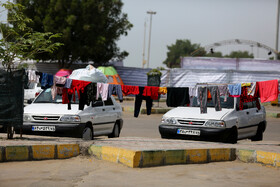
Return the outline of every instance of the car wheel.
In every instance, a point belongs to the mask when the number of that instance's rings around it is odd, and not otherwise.
[[[119,136],[120,132],[120,128],[118,124],[116,123],[115,123],[113,131],[110,135],[107,136],[110,138],[120,137]]]
[[[92,140],[93,138],[93,132],[91,128],[87,127],[85,127],[82,133],[82,139],[85,140]]]
[[[237,142],[238,133],[236,128],[232,128],[231,132],[230,133],[225,141],[227,143],[229,143],[236,144]]]
[[[258,126],[258,127],[256,135],[251,138],[251,141],[262,141],[263,139],[263,128],[261,124]]]

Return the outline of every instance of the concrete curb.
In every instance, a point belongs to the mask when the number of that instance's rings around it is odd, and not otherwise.
[[[236,151],[236,155],[238,159],[244,162],[249,163],[258,163],[269,166],[280,167],[280,153],[267,152],[263,151],[249,150],[244,149],[240,149]]]
[[[59,144],[57,145],[41,145],[19,146],[10,146],[2,147],[0,145],[0,162],[13,161],[25,161],[36,160],[57,159],[62,159],[74,157],[79,155],[80,153],[80,148],[78,144]]]
[[[187,150],[183,149],[177,150],[151,150],[137,151],[120,148],[115,147],[90,145],[89,149],[89,154],[92,155],[98,159],[104,160],[116,163],[120,163],[129,167],[134,168],[138,168],[147,167],[168,165],[181,164],[197,164],[213,162],[228,161],[233,161],[236,159],[235,148],[208,149],[191,149]]]

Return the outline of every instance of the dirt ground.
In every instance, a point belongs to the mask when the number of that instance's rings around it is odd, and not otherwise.
[[[99,187],[113,186],[117,187],[134,186],[184,186],[213,186],[217,187],[222,186],[244,186],[248,187],[269,186],[279,186],[280,182],[280,169],[264,166],[257,164],[248,164],[237,161],[231,162],[220,162],[205,164],[179,165],[145,168],[129,168],[122,165],[99,160],[91,157],[82,156],[63,160],[30,161],[26,162],[12,162],[0,163],[0,187],[13,186],[38,186],[42,187],[57,186],[61,187],[68,186],[90,186]]]

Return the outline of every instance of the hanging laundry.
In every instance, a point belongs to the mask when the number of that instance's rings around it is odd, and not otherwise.
[[[150,99],[157,100],[158,98],[159,93],[158,95],[158,93],[159,87],[151,86],[145,86],[143,92],[143,96],[149,96],[152,98]]]
[[[52,99],[54,100],[57,94],[61,95],[66,81],[66,77],[54,76],[53,86],[51,88]]]
[[[241,91],[242,89],[242,92],[240,98],[239,106],[239,110],[243,110],[243,103],[251,102],[255,101],[256,102],[256,106],[259,110],[261,109],[258,97],[249,95],[248,96],[247,89],[246,87],[242,87]]]
[[[28,81],[30,82],[39,83],[40,77],[40,75],[37,75],[35,70],[27,70],[28,77]]]
[[[189,88],[187,87],[176,87],[178,88],[171,87],[167,87],[167,98],[166,103],[168,107],[172,107],[185,106],[188,104],[190,104],[189,95]]]
[[[255,95],[256,86],[256,82],[254,82],[252,83],[251,84],[248,88],[247,86],[247,94],[253,96]]]
[[[62,99],[62,103],[64,104],[68,104],[68,108],[70,111],[71,107],[71,99],[73,98],[74,103],[76,99],[76,97],[75,93],[77,92],[78,96],[78,99],[80,99],[80,93],[84,93],[84,90],[87,85],[91,83],[92,82],[86,81],[76,80],[72,80],[71,88],[67,89],[68,88],[63,88]]]
[[[98,100],[99,95],[101,95],[102,101],[106,101],[108,96],[108,90],[109,84],[107,83],[97,83],[97,89],[96,100]]]
[[[112,95],[117,95],[120,102],[123,102],[123,96],[122,89],[121,85],[117,84],[109,84],[108,91],[108,97],[110,97]]]
[[[158,94],[163,95],[165,95],[167,92],[167,87],[159,87]]]
[[[239,82],[238,84],[228,85],[228,87],[229,93],[231,97],[240,97],[241,93],[241,85]]]
[[[121,85],[123,94],[124,96],[131,95],[138,95],[139,93],[139,86],[124,85]]]
[[[44,89],[50,88],[53,84],[53,75],[48,74],[46,73],[42,73],[41,88]]]
[[[251,83],[241,83],[241,87],[246,87],[251,86]]]
[[[85,87],[84,92],[80,93],[79,106],[79,110],[83,110],[85,105],[89,106],[91,102],[91,106],[93,107],[93,105],[96,100],[96,94],[97,90],[96,83],[91,83],[89,84]]]
[[[262,103],[267,102],[273,101],[277,99],[278,97],[279,92],[278,85],[279,87],[278,80],[271,80],[269,81],[265,81],[257,82],[256,88],[256,92],[257,96],[259,96]]]
[[[146,100],[146,105],[147,115],[150,115],[151,113],[151,111],[153,103],[153,99],[149,96],[143,96],[144,87],[139,87],[139,95],[138,93],[135,97],[134,113],[134,117],[138,117],[140,112],[141,106],[143,100]]]
[[[66,82],[65,83],[64,88],[71,88],[72,83],[72,79],[66,78]]]
[[[208,93],[210,92],[212,101],[216,111],[220,111],[222,110],[220,100],[220,94],[218,86],[211,86],[205,87],[207,86],[203,86],[198,88],[198,91],[200,103],[200,109],[201,113],[207,113],[207,105]]]

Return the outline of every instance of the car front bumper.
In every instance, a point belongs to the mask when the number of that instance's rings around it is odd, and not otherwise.
[[[219,128],[199,127],[195,127],[170,125],[165,125],[161,124],[160,126],[159,124],[159,131],[162,137],[169,138],[191,139],[204,140],[215,140],[219,141],[224,139],[225,138],[230,134],[231,130],[232,129],[224,128]],[[188,130],[196,130],[200,131],[200,135],[193,135],[177,134],[177,130],[179,129]]]

